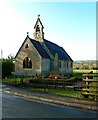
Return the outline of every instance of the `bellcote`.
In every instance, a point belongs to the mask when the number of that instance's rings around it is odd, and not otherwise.
[[[38,18],[34,27],[34,39],[40,42],[43,42],[44,40],[44,35],[43,28],[44,28],[41,21],[39,17],[41,15],[38,15]]]

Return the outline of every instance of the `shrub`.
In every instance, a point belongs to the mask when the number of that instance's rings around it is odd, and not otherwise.
[[[12,60],[10,59],[3,59],[2,62],[2,76],[3,78],[6,77],[10,76],[14,70],[14,65]]]
[[[75,77],[72,77],[66,80],[72,82],[76,82],[77,80],[77,76],[73,76]]]

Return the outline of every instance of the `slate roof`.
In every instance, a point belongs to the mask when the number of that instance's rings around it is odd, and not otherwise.
[[[44,38],[44,43],[47,47],[53,56],[55,56],[56,52],[58,55],[59,60],[73,61],[66,51],[61,47],[56,44],[49,41],[45,39]],[[46,51],[42,46],[40,43],[40,42],[30,38],[28,35],[25,40],[17,53],[15,57],[15,59],[18,54],[21,48],[25,42],[27,38],[29,38],[31,42],[42,57],[42,58],[51,59],[49,55],[48,55]]]
[[[44,49],[39,42],[33,39],[29,38],[32,43],[39,53],[42,57],[42,58],[46,58],[50,59],[49,55],[48,55]]]
[[[52,55],[56,55],[54,54],[58,53],[58,58],[61,60],[73,61],[66,51],[61,47],[56,44],[51,42],[47,40],[44,40],[45,44],[48,48],[52,54]]]
[[[15,57],[16,58],[21,49],[23,45],[27,39],[28,37],[29,39],[34,46],[37,50],[43,59],[44,58],[50,59],[49,55],[48,55],[39,42],[33,39],[31,39],[27,34],[27,36],[24,41],[20,48]]]

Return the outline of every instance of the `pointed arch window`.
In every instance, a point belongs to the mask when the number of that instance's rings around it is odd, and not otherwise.
[[[32,62],[30,58],[26,57],[23,61],[23,68],[32,68]]]
[[[26,43],[25,48],[29,48],[29,44],[27,44]]]

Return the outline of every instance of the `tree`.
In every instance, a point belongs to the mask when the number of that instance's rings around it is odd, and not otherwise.
[[[2,76],[3,78],[6,77],[10,76],[14,70],[14,64],[12,59],[2,59]]]

